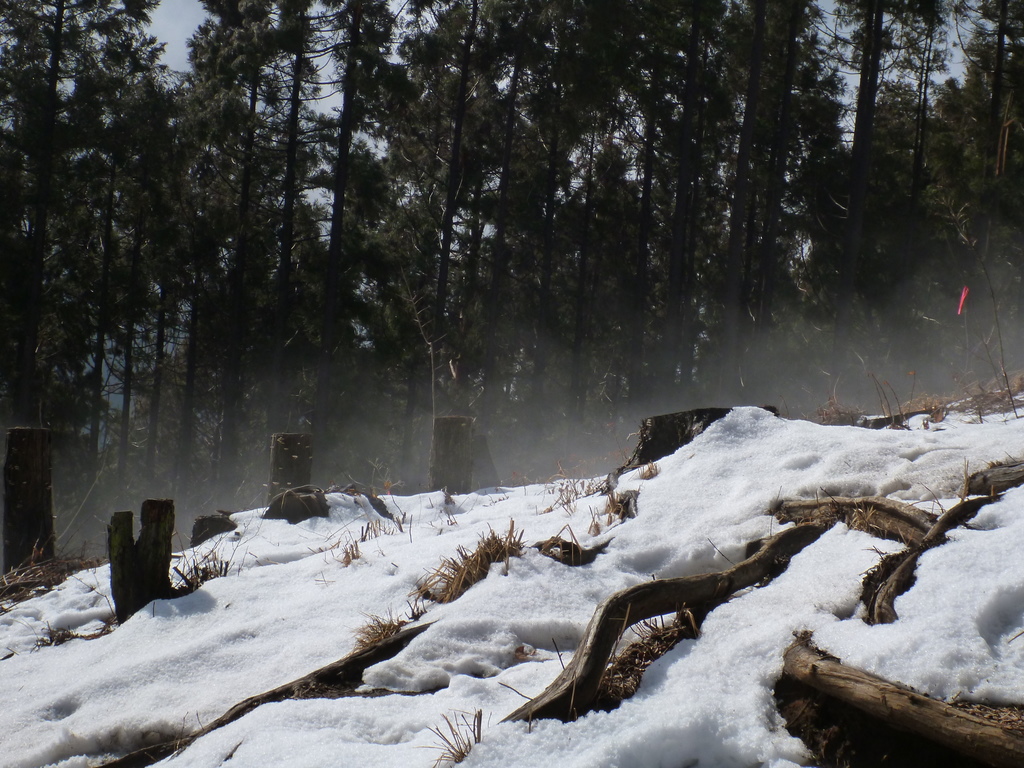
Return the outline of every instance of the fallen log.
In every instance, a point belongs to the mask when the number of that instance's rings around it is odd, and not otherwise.
[[[922,541],[937,520],[934,516],[903,502],[879,496],[859,497],[836,497],[828,496],[814,499],[783,500],[772,511],[778,521],[795,523],[810,522],[829,526],[841,521],[851,528],[879,537],[910,545]]]
[[[630,626],[641,621],[687,608],[701,614],[724,602],[737,591],[770,579],[784,570],[790,558],[814,541],[827,529],[823,526],[808,524],[787,529],[769,539],[756,554],[723,572],[647,582],[616,592],[598,606],[572,659],[557,678],[540,694],[506,717],[503,722],[552,718],[568,722],[592,710],[609,659],[622,633]]]
[[[356,692],[362,684],[362,676],[370,666],[394,657],[416,637],[428,628],[432,621],[403,628],[393,635],[372,645],[356,650],[344,657],[297,679],[262,693],[250,697],[233,706],[224,714],[203,728],[185,737],[144,748],[102,765],[102,768],[144,768],[188,747],[195,741],[213,731],[239,719],[261,705],[291,699],[316,698],[340,698],[346,696],[369,696],[382,695],[380,691]]]
[[[865,578],[862,593],[862,600],[867,608],[865,620],[870,624],[892,623],[899,617],[894,606],[894,601],[912,587],[915,580],[916,566],[921,554],[930,549],[946,542],[949,531],[964,524],[974,517],[983,506],[998,499],[997,495],[965,499],[941,515],[921,539],[905,550],[885,556]]]
[[[1024,484],[1024,461],[1015,461],[995,464],[971,474],[966,481],[962,492],[963,496],[984,495],[994,495]]]
[[[927,697],[906,687],[865,672],[844,665],[837,659],[809,646],[809,638],[801,638],[787,649],[784,655],[784,674],[854,707],[897,729],[917,734],[959,753],[997,768],[1018,768],[1024,764],[1024,732],[1013,730],[962,707]]]

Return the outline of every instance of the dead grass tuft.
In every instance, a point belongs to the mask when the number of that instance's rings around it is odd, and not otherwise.
[[[864,412],[858,408],[841,404],[833,394],[825,405],[817,408],[817,418],[819,423],[825,425],[840,425],[851,426],[857,423],[857,420],[863,416]]]
[[[229,575],[230,562],[222,559],[216,551],[212,551],[200,557],[193,554],[189,556],[179,556],[179,563],[171,568],[180,581],[174,586],[175,594],[179,596],[187,595],[196,591],[208,581]]]
[[[354,561],[361,557],[361,553],[358,541],[350,541],[343,546],[341,555],[339,559],[343,567],[348,567]]]
[[[98,630],[88,633],[82,633],[68,628],[47,626],[43,636],[36,640],[35,650],[46,647],[63,645],[71,640],[78,639],[91,640],[110,634],[117,624],[112,615]]]
[[[501,537],[492,530],[482,536],[475,550],[471,552],[459,546],[455,557],[443,559],[439,566],[425,576],[410,595],[417,600],[432,600],[439,603],[452,602],[485,577],[493,563],[504,562],[507,573],[509,558],[521,556],[523,548],[522,531],[515,531],[514,521],[510,521],[509,531]]]
[[[655,619],[641,622],[632,629],[639,637],[613,657],[601,680],[597,699],[601,709],[614,709],[624,700],[633,696],[638,689],[645,671],[652,663],[670,650],[683,639],[694,639],[698,633],[696,621],[689,611],[683,611],[670,623]]]
[[[378,538],[382,536],[388,536],[396,534],[397,530],[383,521],[377,520],[372,520],[361,528],[360,533],[359,542],[364,543],[372,539]]]
[[[103,564],[105,560],[97,558],[64,558],[50,560],[18,568],[0,576],[0,615],[9,611],[17,604],[46,592],[62,583],[71,575],[84,569],[93,568]]]
[[[608,494],[606,504],[602,514],[592,510],[591,515],[592,520],[587,532],[593,536],[600,534],[604,527],[609,527],[615,523],[624,521],[637,516],[637,504],[639,492],[634,489],[620,492],[612,491]]]
[[[428,729],[437,736],[440,743],[430,748],[439,749],[441,753],[434,763],[434,768],[456,764],[463,762],[469,754],[473,746],[481,742],[482,738],[482,710],[478,709],[471,715],[464,712],[457,713],[452,717],[443,715],[444,725]]]
[[[587,496],[594,495],[599,492],[599,486],[592,481],[581,479],[566,478],[558,481],[558,496],[552,504],[540,513],[546,514],[558,509],[563,510],[566,514],[571,515],[575,513],[578,500]]]
[[[660,470],[656,462],[649,462],[640,468],[638,475],[640,480],[651,480],[659,474]]]
[[[374,646],[394,636],[404,627],[410,623],[409,619],[399,617],[397,618],[389,611],[387,616],[367,615],[368,622],[356,630],[355,635],[356,640],[355,645],[356,650],[363,650]]]

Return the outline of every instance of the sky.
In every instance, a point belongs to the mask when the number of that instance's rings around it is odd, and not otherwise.
[[[199,0],[163,0],[153,13],[150,33],[166,45],[163,62],[171,68],[179,71],[187,69],[188,55],[187,42],[204,17],[204,12]]]
[[[405,521],[402,531],[378,516],[364,498],[329,493],[330,516],[295,524],[263,518],[262,508],[235,513],[236,530],[174,556],[177,567],[220,561],[227,572],[186,597],[155,601],[109,632],[102,631],[112,612],[108,567],[82,571],[56,589],[19,604],[0,603],[0,677],[4,682],[4,705],[0,709],[0,768],[93,767],[145,745],[194,732],[246,698],[287,683],[349,654],[369,617],[404,616],[423,577],[491,531],[506,532],[512,521],[527,546],[521,556],[491,565],[488,575],[451,603],[423,602],[425,630],[397,655],[365,670],[364,686],[406,694],[288,700],[260,706],[160,764],[168,768],[358,765],[362,768],[428,768],[441,753],[437,731],[481,711],[482,735],[463,768],[746,766],[793,768],[810,764],[807,749],[785,729],[772,692],[795,632],[812,632],[815,644],[851,666],[941,699],[995,704],[1022,703],[1024,673],[1024,488],[1012,489],[919,559],[914,586],[895,601],[896,623],[868,625],[860,598],[863,574],[903,545],[836,524],[794,556],[785,571],[767,583],[740,591],[706,615],[698,639],[684,640],[649,667],[636,694],[614,711],[589,713],[575,721],[501,722],[528,698],[540,695],[568,663],[599,603],[617,591],[651,581],[727,570],[745,558],[748,544],[776,534],[785,526],[768,513],[778,499],[883,495],[936,515],[957,503],[964,476],[1024,444],[1024,421],[977,409],[979,400],[936,420],[917,415],[906,430],[873,430],[778,418],[758,408],[738,408],[654,468],[622,474],[618,489],[638,491],[636,517],[611,519],[595,482],[558,478],[532,486],[489,488],[446,498],[442,492],[382,497],[392,515]],[[573,568],[541,554],[532,544],[558,535],[603,550],[592,563]],[[85,636],[56,646],[46,641],[61,629]]]

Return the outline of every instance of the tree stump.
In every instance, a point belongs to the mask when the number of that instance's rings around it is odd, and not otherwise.
[[[473,476],[474,444],[473,437],[474,419],[470,417],[456,416],[434,418],[429,471],[429,484],[431,490],[445,490],[449,493],[466,493],[473,490]]]
[[[142,507],[140,536],[137,542],[133,537],[133,512],[121,511],[114,514],[108,527],[108,552],[111,574],[111,590],[118,622],[122,623],[152,600],[169,598],[174,596],[170,581],[171,541],[174,529],[174,508],[172,499],[145,500]]]
[[[672,454],[681,447],[691,442],[713,423],[727,415],[733,409],[713,407],[696,409],[644,418],[640,426],[638,444],[632,456],[620,471],[638,468]],[[766,410],[778,416],[778,410],[770,406],[760,406]]]
[[[308,433],[276,433],[272,436],[271,453],[271,475],[268,491],[268,503],[283,491],[310,484],[313,454],[312,447],[312,435]]]
[[[137,596],[138,586],[136,578],[136,556],[133,530],[134,514],[130,509],[114,513],[108,528],[108,556],[110,564],[111,592],[115,607],[115,614],[119,624],[125,621],[139,608]]]
[[[292,524],[296,524],[314,517],[329,517],[329,507],[324,493],[321,489],[307,485],[284,490],[272,499],[267,510],[263,515],[264,519],[283,519]]]
[[[7,431],[6,459],[4,469],[4,509],[3,542],[4,570],[9,571],[21,566],[54,558],[55,544],[51,477],[51,438],[49,429],[13,428]]]
[[[228,515],[220,514],[199,516],[194,520],[190,540],[190,546],[195,547],[202,543],[219,534],[235,530],[237,525]]]

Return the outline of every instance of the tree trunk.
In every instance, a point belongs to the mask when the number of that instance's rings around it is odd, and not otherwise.
[[[691,227],[690,214],[694,206],[696,149],[695,144],[695,122],[701,88],[699,78],[702,29],[702,5],[700,0],[692,0],[691,19],[686,55],[686,83],[680,122],[675,197],[668,262],[669,261],[663,360],[665,366],[660,387],[666,392],[674,390],[682,353],[681,346],[689,341],[683,327],[686,321],[687,309],[693,287],[688,278],[688,246]]]
[[[447,319],[448,287],[451,251],[454,235],[454,219],[458,203],[459,192],[462,185],[462,138],[465,118],[468,106],[467,95],[472,53],[477,31],[479,0],[471,0],[471,15],[463,42],[458,86],[453,117],[452,142],[449,164],[446,196],[441,229],[441,238],[431,340],[436,357],[447,331]]]
[[[922,64],[918,73],[914,125],[915,125],[911,182],[909,199],[907,205],[907,228],[901,256],[898,260],[898,270],[896,278],[900,285],[907,285],[912,278],[914,267],[920,256],[921,244],[924,239],[921,234],[922,215],[920,199],[925,183],[925,153],[929,106],[929,90],[935,57],[935,37],[939,21],[935,18],[929,21]]]
[[[746,222],[748,214],[751,157],[752,153],[760,87],[767,7],[767,0],[755,0],[755,20],[743,119],[740,133],[729,221],[729,234],[726,256],[725,290],[723,304],[724,321],[723,340],[719,355],[720,370],[719,377],[720,386],[727,397],[736,397],[742,390],[740,326],[744,315],[743,276],[743,253],[746,240]]]
[[[787,34],[786,66],[782,88],[782,93],[772,145],[773,162],[766,206],[766,223],[759,256],[757,284],[759,292],[755,321],[759,330],[764,331],[771,325],[778,269],[778,243],[788,162],[792,117],[792,107],[795,78],[800,52],[800,40],[801,22],[806,12],[806,0],[791,0],[791,10]]]
[[[126,306],[126,321],[123,361],[120,426],[117,472],[119,483],[123,489],[127,483],[128,466],[131,441],[131,410],[134,394],[134,361],[135,335],[138,318],[141,289],[139,277],[142,265],[142,258],[144,211],[141,202],[135,216],[135,229],[130,260],[129,283],[125,298]]]
[[[848,346],[852,323],[852,312],[856,293],[857,271],[863,240],[864,218],[868,194],[876,101],[879,86],[881,57],[883,44],[884,0],[865,0],[864,37],[855,122],[851,155],[851,171],[845,240],[839,266],[839,277],[834,344],[835,370],[833,375],[838,375],[842,365],[848,357]]]
[[[588,331],[589,319],[588,304],[590,300],[589,292],[590,272],[591,227],[594,211],[595,138],[592,134],[589,140],[587,174],[585,182],[582,230],[580,234],[574,302],[574,330],[570,358],[570,375],[568,412],[570,416],[570,437],[582,421],[585,408],[587,384],[584,378],[583,367],[583,348]]]
[[[166,289],[162,284],[159,289],[159,306],[157,319],[152,387],[151,392],[149,420],[146,443],[146,476],[152,484],[156,485],[156,455],[159,442],[160,421],[162,398],[162,388],[165,356],[166,334]]]
[[[654,107],[650,106],[645,121],[641,176],[641,190],[639,214],[637,248],[632,289],[631,316],[629,320],[629,333],[625,335],[626,347],[624,351],[629,401],[638,403],[646,394],[643,372],[646,331],[646,314],[650,301],[649,291],[650,239],[653,222],[652,200],[656,138],[658,133]],[[652,90],[657,76],[652,74]]]
[[[537,301],[538,310],[533,351],[533,362],[531,393],[534,406],[533,410],[538,419],[538,423],[543,423],[547,411],[548,387],[548,369],[555,330],[553,304],[551,298],[554,267],[555,233],[555,217],[557,202],[560,150],[559,134],[557,123],[561,98],[561,90],[559,85],[555,92],[555,123],[549,143],[545,192],[541,263]]]
[[[105,384],[106,350],[110,325],[110,276],[115,255],[116,243],[113,232],[117,170],[115,162],[111,160],[107,196],[104,215],[104,228],[102,240],[102,260],[97,311],[96,336],[93,351],[93,368],[91,374],[92,401],[89,447],[91,470],[97,476],[100,470],[100,430],[106,409]]]
[[[276,300],[272,355],[272,365],[268,414],[268,424],[271,429],[284,429],[288,416],[287,398],[283,394],[290,395],[290,387],[284,384],[292,379],[286,360],[286,347],[291,310],[291,294],[292,253],[294,247],[295,205],[297,194],[297,176],[302,77],[304,62],[304,48],[306,25],[306,16],[304,12],[300,14],[301,38],[293,59],[288,118],[283,186],[282,219],[280,229],[278,265],[276,279]]]
[[[249,231],[251,224],[252,190],[255,161],[256,126],[260,78],[259,71],[252,73],[249,84],[248,123],[243,141],[242,164],[238,209],[238,221],[234,259],[228,274],[228,281],[230,316],[228,324],[228,344],[223,371],[223,415],[218,463],[218,478],[234,493],[239,481],[240,429],[243,405],[243,353],[246,340],[247,300],[245,284],[249,258]]]
[[[195,395],[198,360],[199,311],[198,306],[200,295],[198,269],[197,264],[194,279],[193,295],[191,296],[187,336],[187,348],[185,364],[185,378],[182,395],[182,400],[177,448],[175,457],[172,490],[175,497],[180,497],[183,488],[191,486],[191,468],[195,423]]]
[[[481,407],[482,420],[485,426],[489,424],[494,414],[496,392],[498,388],[496,377],[496,364],[498,345],[498,323],[502,307],[502,291],[505,274],[508,270],[509,254],[506,242],[506,235],[508,212],[508,192],[517,113],[516,106],[521,71],[522,45],[521,41],[516,50],[514,64],[508,93],[501,169],[499,180],[494,240],[494,252],[490,284],[487,295],[486,320],[486,350],[482,368],[483,396]]]
[[[33,208],[33,220],[30,225],[31,241],[31,266],[28,289],[27,314],[19,350],[19,370],[14,408],[14,420],[25,424],[38,423],[40,416],[35,407],[37,402],[36,353],[39,342],[42,311],[47,236],[56,150],[56,128],[59,103],[59,86],[64,49],[64,28],[65,0],[56,0],[53,13],[50,55],[47,70],[47,87],[40,130],[39,157],[36,170],[36,185]]]
[[[3,561],[5,572],[26,564],[52,559],[55,554],[55,544],[51,471],[51,435],[48,429],[26,428],[8,429],[4,475]]]
[[[356,122],[356,101],[358,97],[358,67],[363,5],[361,0],[355,0],[348,5],[351,10],[348,47],[343,86],[343,102],[337,137],[337,156],[334,170],[332,212],[328,248],[324,308],[318,366],[315,404],[313,420],[313,433],[319,443],[326,444],[331,420],[330,401],[332,366],[335,350],[335,330],[339,305],[339,294],[342,269],[345,202],[347,190],[351,144]]]

